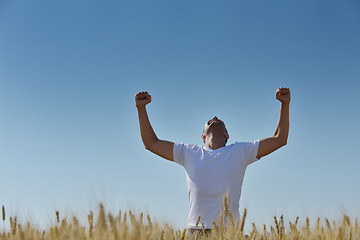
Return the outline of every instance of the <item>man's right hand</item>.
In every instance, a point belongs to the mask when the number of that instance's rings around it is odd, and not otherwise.
[[[149,93],[145,91],[146,92],[138,92],[135,96],[135,103],[137,108],[141,108],[146,106],[147,104],[151,102],[151,95],[147,94]]]
[[[146,149],[168,160],[173,161],[173,149],[174,143],[172,142],[158,139],[150,123],[145,106],[151,102],[151,96],[145,91],[143,92],[138,92],[135,96],[135,101],[138,112],[139,122],[140,131],[143,142]]]

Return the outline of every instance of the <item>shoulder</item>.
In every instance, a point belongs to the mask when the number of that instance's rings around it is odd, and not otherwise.
[[[247,142],[235,142],[231,144],[226,146],[226,148],[230,150],[231,149],[238,149],[245,146],[243,145]]]
[[[228,146],[230,147],[230,146],[234,149],[245,150],[251,148],[257,148],[259,144],[260,141],[258,140],[254,141],[242,142],[236,142]]]
[[[198,152],[201,152],[201,147],[195,144],[189,144],[179,143],[175,143],[173,149],[173,157],[174,161],[178,163],[183,166],[185,166],[189,158],[193,158],[191,157],[200,153]]]
[[[201,149],[202,148],[198,145],[194,144],[176,143],[174,145],[174,149],[182,149],[197,151]]]
[[[259,141],[261,140],[258,140],[254,141],[248,141],[236,142],[230,145],[240,146],[243,147],[249,145],[254,145],[259,144]]]

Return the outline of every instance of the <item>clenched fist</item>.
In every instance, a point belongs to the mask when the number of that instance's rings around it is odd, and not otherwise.
[[[135,96],[135,103],[137,108],[145,107],[147,104],[151,102],[151,95],[147,94],[149,93],[145,91],[146,92],[138,92]]]
[[[290,94],[290,90],[289,88],[281,87],[283,88],[278,88],[276,92],[276,99],[283,103],[289,103],[291,99]]]

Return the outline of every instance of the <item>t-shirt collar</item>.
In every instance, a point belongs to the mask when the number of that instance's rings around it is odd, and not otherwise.
[[[222,149],[226,147],[226,145],[224,146],[216,149],[212,149],[205,146],[203,146],[203,150],[204,149],[208,151],[217,151]]]

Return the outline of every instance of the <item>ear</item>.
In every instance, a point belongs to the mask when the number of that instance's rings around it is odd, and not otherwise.
[[[201,137],[204,141],[205,140],[205,136],[206,137],[204,133],[202,133]]]
[[[225,138],[228,139],[229,139],[229,134],[227,133],[225,133]]]

